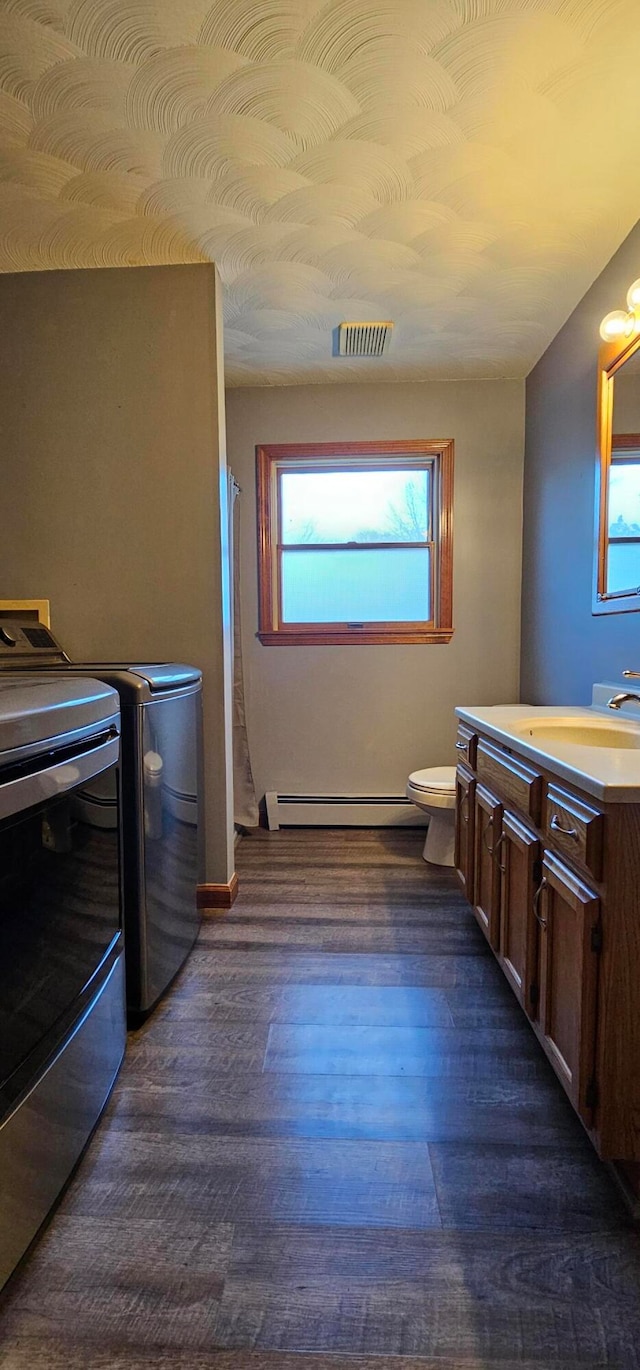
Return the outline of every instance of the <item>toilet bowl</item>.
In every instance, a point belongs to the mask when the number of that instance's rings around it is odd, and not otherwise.
[[[452,766],[421,769],[409,775],[406,790],[407,796],[416,806],[429,815],[429,823],[422,858],[433,864],[451,867],[455,864],[454,853],[456,769]]]

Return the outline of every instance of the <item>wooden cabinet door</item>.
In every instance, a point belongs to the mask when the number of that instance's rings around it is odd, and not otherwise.
[[[456,772],[455,858],[455,862],[462,889],[472,906],[474,902],[474,842],[475,794],[476,782],[473,774],[460,764]]]
[[[537,1000],[537,924],[534,911],[534,899],[540,876],[540,842],[513,814],[504,811],[500,849],[501,871],[501,909],[498,959],[518,999],[531,1017],[535,1017]]]
[[[494,951],[498,952],[500,928],[500,868],[497,849],[501,843],[502,803],[488,790],[479,784],[476,788],[474,829],[475,835],[475,870],[474,913],[479,924]]]
[[[601,944],[600,901],[598,896],[550,852],[544,852],[543,877],[537,912],[540,931],[540,1034],[547,1053],[575,1108],[589,1126],[596,1101],[594,1076],[597,1017],[598,958]]]

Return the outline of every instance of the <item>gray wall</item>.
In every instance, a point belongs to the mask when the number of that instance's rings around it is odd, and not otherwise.
[[[522,627],[522,699],[530,703],[589,704],[593,681],[619,677],[623,668],[640,669],[640,619],[636,613],[592,615],[597,366],[600,321],[611,309],[624,307],[627,288],[640,274],[640,229],[637,225],[581,302],[527,380]]]
[[[183,659],[202,667],[205,679],[205,740],[207,823],[206,880],[216,883],[228,881],[233,869],[229,741],[230,698],[228,581],[223,583],[226,495],[221,341],[215,267],[201,265],[0,275],[0,439],[3,521],[0,545],[0,598],[49,597],[54,630],[73,659]]]
[[[515,701],[518,697],[522,466],[524,384],[513,380],[424,384],[358,385],[239,389],[227,392],[228,460],[242,487],[241,514],[242,605],[249,736],[258,794],[267,790],[348,794],[403,794],[407,773],[420,767],[454,762],[454,705]],[[455,439],[454,582],[454,637],[449,645],[314,647],[266,647],[258,643],[255,487],[255,445],[261,443],[391,439],[406,437]]]

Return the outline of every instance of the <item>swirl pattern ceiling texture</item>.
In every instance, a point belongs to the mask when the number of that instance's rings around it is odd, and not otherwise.
[[[524,375],[638,217],[637,169],[640,139],[634,74],[640,69],[640,4],[635,0],[216,0],[7,0],[0,0],[0,271],[215,260],[225,283],[227,375],[234,384]],[[390,351],[383,359],[357,361],[332,356],[332,332],[343,319],[393,319],[396,326]]]

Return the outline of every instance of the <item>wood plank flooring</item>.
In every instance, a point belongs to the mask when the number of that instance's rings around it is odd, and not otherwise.
[[[599,1164],[449,873],[421,861],[422,832],[402,830],[291,830],[245,838],[238,849],[241,894],[229,915],[206,923],[189,963],[151,1021],[130,1038],[129,1051],[106,1115],[48,1229],[0,1299],[0,1366],[6,1370],[386,1370],[640,1370],[640,1244],[604,1167]]]

